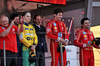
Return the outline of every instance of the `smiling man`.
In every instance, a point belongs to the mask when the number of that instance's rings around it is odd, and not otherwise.
[[[45,52],[47,52],[47,47],[45,35],[46,35],[46,31],[44,26],[40,24],[42,23],[42,19],[41,15],[35,15],[33,21],[34,19],[34,23],[36,24],[32,25],[35,27],[36,33],[38,37],[38,45],[36,47],[36,54],[37,58],[35,66],[45,66]]]
[[[61,55],[59,51],[57,50],[59,43],[60,42],[61,42],[65,45],[68,45],[68,41],[69,37],[67,31],[65,23],[61,21],[63,15],[63,11],[62,10],[58,8],[58,10],[57,8],[54,12],[54,19],[47,23],[46,29],[47,37],[50,38],[50,48],[52,59],[51,66],[58,66],[58,59],[60,62],[60,66],[61,64]],[[64,49],[63,56],[63,66],[66,66],[66,52]]]
[[[78,47],[80,47],[80,66],[94,66],[94,57],[93,50],[93,46],[97,48],[99,48],[99,46],[91,45],[93,43],[89,42],[91,41],[95,38],[94,37],[93,33],[89,30],[90,26],[90,20],[88,18],[84,18],[81,20],[81,24],[82,28],[76,31],[74,42],[74,45]]]
[[[11,24],[9,24],[9,20],[7,16],[3,15],[0,16],[0,49],[1,49],[1,53],[3,55],[3,51],[4,49],[3,49],[3,41],[5,41],[5,50],[6,50],[6,56],[7,58],[6,58],[6,66],[17,66],[17,58],[16,57],[17,57],[17,52],[19,51],[17,50],[16,32],[18,34],[21,33],[22,31],[21,31],[23,29],[23,27],[19,28],[17,26],[14,25],[14,22],[16,20],[16,18],[14,20],[12,20]],[[1,66],[5,66],[3,65],[4,62],[2,57]],[[3,56],[2,56],[3,57]]]

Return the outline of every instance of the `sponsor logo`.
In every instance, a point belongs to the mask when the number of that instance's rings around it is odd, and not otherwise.
[[[62,29],[63,31],[63,26]]]
[[[77,36],[75,36],[74,40],[77,40]]]
[[[61,24],[62,26],[62,23]]]
[[[87,40],[87,38],[84,38],[84,40]]]
[[[55,27],[56,25],[56,23],[52,23],[54,24]]]
[[[12,29],[12,31],[15,31],[15,29]]]
[[[90,34],[92,34],[91,31]]]
[[[3,26],[2,29],[5,29]]]
[[[35,34],[30,34],[32,36]]]
[[[28,28],[25,28],[25,30],[28,30]]]
[[[58,34],[59,37],[62,37],[62,33],[60,31]]]
[[[56,32],[59,30],[54,30]]]
[[[57,29],[57,27],[54,27],[54,29]]]
[[[85,39],[87,36],[88,35],[84,35]]]
[[[87,33],[83,31],[83,34],[85,34]]]
[[[26,35],[29,35],[29,33],[26,33]]]
[[[32,30],[34,29],[29,29]]]
[[[93,36],[91,36],[92,41],[93,40]]]

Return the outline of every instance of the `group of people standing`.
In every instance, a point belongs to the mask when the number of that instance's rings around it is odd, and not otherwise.
[[[63,45],[63,47],[68,45],[69,39],[69,35],[66,28],[66,24],[65,23],[61,21],[63,15],[63,11],[59,8],[54,10],[54,17],[51,21],[47,23],[46,28],[45,27],[41,25],[42,21],[42,16],[40,15],[35,15],[33,19],[34,24],[32,25],[28,23],[31,21],[31,14],[32,13],[28,12],[23,13],[21,17],[18,16],[20,15],[15,14],[11,15],[11,22],[9,25],[9,20],[7,16],[6,15],[2,15],[0,18],[0,41],[1,57],[1,65],[4,66],[3,57],[3,41],[5,41],[6,58],[6,66],[40,66],[45,66],[45,52],[47,52],[47,45],[45,37],[46,34],[49,39],[50,39],[50,48],[52,61],[51,62],[51,66],[58,66],[58,59],[61,66],[61,55],[59,51],[58,50],[59,45],[62,41]],[[80,29],[76,32],[75,36],[74,45],[80,47],[80,66],[94,66],[94,59],[93,50],[93,46],[97,48],[100,48],[100,46],[96,46],[92,45],[87,41],[92,41],[94,38],[93,33],[89,30],[90,24],[90,22],[88,18],[83,18],[81,21],[82,29]],[[36,61],[32,63],[29,62],[29,55],[30,51],[34,51],[32,52],[36,54],[36,60]],[[64,48],[63,53],[63,66],[66,66],[66,51]],[[35,52],[36,50],[36,53]]]
[[[13,13],[15,14],[12,14],[10,18],[11,18],[11,22],[9,25],[9,20],[7,16],[5,15],[1,15],[0,22],[0,38],[1,42],[0,40],[1,57],[2,57],[1,60],[1,66],[4,66],[3,53],[3,41],[5,41],[6,58],[6,66],[23,66],[21,65],[26,66],[45,66],[45,52],[47,52],[47,46],[45,38],[46,32],[45,27],[41,25],[42,19],[41,15],[38,15],[34,16],[33,23],[34,21],[34,26],[28,23],[31,21],[31,14],[30,12],[26,12],[21,15],[23,16],[18,16],[20,15]],[[32,52],[36,51],[36,62],[32,63],[29,62],[29,53],[30,51],[34,51]]]

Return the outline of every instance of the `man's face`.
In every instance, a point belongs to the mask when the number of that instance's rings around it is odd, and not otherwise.
[[[90,21],[89,20],[85,20],[84,23],[83,25],[82,23],[83,28],[88,29],[89,29],[90,25]]]
[[[36,17],[35,21],[37,25],[41,25],[42,20],[41,17],[42,16],[36,16]]]
[[[5,26],[3,27],[7,27],[9,23],[9,21],[8,17],[4,16],[1,17],[0,25]]]
[[[56,15],[55,13],[54,15],[56,19],[57,20],[61,20],[63,16],[63,13],[59,13]]]
[[[14,21],[16,25],[19,25],[19,16],[18,16],[14,18],[16,20]]]
[[[30,13],[26,13],[26,15],[24,17],[24,21],[28,23],[30,22],[31,18],[31,14]]]

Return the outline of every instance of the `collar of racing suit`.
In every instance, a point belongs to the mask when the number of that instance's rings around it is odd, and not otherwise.
[[[23,22],[24,25],[29,26],[29,23]]]
[[[85,31],[88,32],[89,30],[90,29],[81,28]]]

